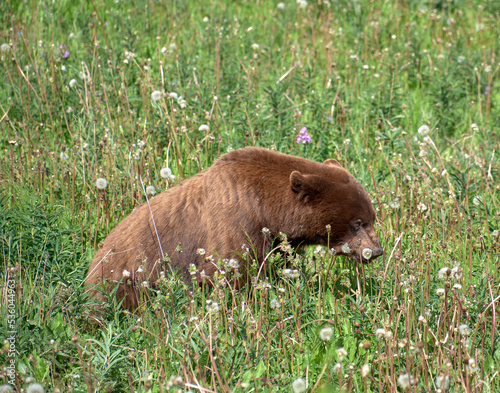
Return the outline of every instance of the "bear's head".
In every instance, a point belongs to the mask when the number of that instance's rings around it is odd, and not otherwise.
[[[290,185],[292,190],[302,207],[301,226],[306,229],[303,232],[303,241],[308,244],[319,244],[334,248],[337,254],[349,256],[355,260],[366,264],[372,259],[384,254],[374,227],[375,212],[368,194],[357,180],[335,160],[329,159],[324,162],[320,171],[311,174],[294,171],[290,174]]]

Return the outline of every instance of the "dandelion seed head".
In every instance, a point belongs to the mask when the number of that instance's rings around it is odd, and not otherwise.
[[[363,378],[365,378],[369,375],[370,371],[371,368],[369,364],[365,364],[361,367],[361,371],[360,371]]]
[[[45,390],[41,384],[37,383],[33,383],[29,385],[28,386],[26,389],[26,393],[44,393],[45,391]]]
[[[341,347],[336,350],[336,351],[339,361],[341,362],[343,361],[345,356],[347,356],[347,351],[342,347]]]
[[[177,46],[175,43],[171,43],[169,46],[170,50],[172,51],[176,51],[178,47]]]
[[[178,94],[174,92],[170,92],[169,95],[170,98],[177,100],[178,98]]]
[[[385,337],[387,333],[385,329],[381,328],[377,328],[375,332],[375,335],[378,341],[379,340],[382,338],[386,338]]]
[[[207,300],[206,305],[206,310],[210,313],[217,313],[219,310],[219,306],[217,302],[212,302],[214,301]]]
[[[329,326],[325,326],[320,330],[319,335],[321,340],[326,342],[330,341],[333,335],[333,331],[331,327]]]
[[[205,124],[204,124],[200,126],[199,129],[200,132],[208,132],[209,130],[209,126]]]
[[[406,389],[412,385],[414,385],[416,382],[415,378],[409,373],[402,373],[398,378],[398,382],[400,386],[404,389]]]
[[[151,95],[151,99],[154,101],[158,101],[162,98],[163,94],[161,91],[155,90]]]
[[[130,271],[126,270],[123,270],[123,274],[122,272],[123,277],[127,278],[131,276],[131,275]]]
[[[77,80],[75,79],[71,79],[69,83],[69,85],[72,89],[73,88],[77,85]]]
[[[160,174],[162,178],[168,179],[172,177],[172,172],[170,168],[166,167],[161,169]]]
[[[341,249],[344,254],[350,254],[351,250],[348,243],[347,242],[342,245]]]
[[[452,270],[447,267],[442,267],[438,272],[438,278],[442,280],[443,280],[447,279],[451,272],[451,271]]]
[[[458,327],[458,330],[461,336],[466,336],[470,335],[471,331],[468,325],[467,324],[463,324]]]
[[[305,381],[301,378],[299,378],[295,380],[294,381],[292,384],[292,388],[294,392],[295,393],[301,393],[305,392],[307,387]]]
[[[156,190],[154,186],[152,185],[150,185],[146,187],[146,194],[149,196],[154,196],[156,194]]]
[[[466,364],[465,366],[466,370],[470,373],[476,373],[479,369],[479,368],[475,359],[473,358],[468,358],[470,359],[466,360]]]
[[[8,51],[10,51],[11,48],[9,44],[7,43],[3,43],[0,47],[1,52],[4,53]]]
[[[443,288],[439,288],[436,290],[436,294],[439,296],[444,296],[445,292],[445,289]]]
[[[421,202],[417,205],[417,209],[420,211],[422,211],[422,212],[427,210],[427,206],[423,203]]]
[[[342,364],[341,363],[337,363],[333,366],[332,371],[332,373],[337,374],[342,374],[343,370]]]
[[[367,260],[371,259],[371,258],[373,254],[372,250],[370,248],[366,248],[362,250],[362,254],[363,258],[367,259]]]
[[[277,8],[280,10],[284,10],[285,8],[285,3],[281,2],[277,4]]]
[[[225,265],[227,268],[232,269],[238,269],[240,266],[239,261],[233,258],[231,259],[229,259]]]
[[[457,281],[459,281],[462,277],[462,271],[461,267],[457,266],[456,266],[451,269],[451,276],[452,280]]]
[[[106,188],[108,184],[106,179],[102,178],[98,178],[95,184],[98,189],[102,190],[106,189]]]
[[[450,385],[450,379],[448,375],[438,375],[439,376],[436,376],[435,384],[436,382],[436,387],[441,390],[441,392],[447,391]]]
[[[426,125],[421,125],[418,130],[418,134],[424,137],[428,135],[430,131],[429,127]]]
[[[281,305],[279,301],[275,298],[271,300],[270,305],[271,308],[276,311],[280,309]]]

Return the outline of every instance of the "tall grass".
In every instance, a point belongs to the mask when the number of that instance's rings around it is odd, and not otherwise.
[[[8,280],[15,281],[15,330],[4,317],[0,323],[3,338],[15,334],[16,391],[38,381],[49,391],[247,391],[314,391],[377,392],[416,391],[483,392],[497,391],[500,356],[498,325],[500,227],[498,143],[499,6],[493,1],[348,1],[270,2],[121,1],[93,0],[87,3],[8,0],[0,4],[1,28],[0,93],[0,254],[2,258],[2,316],[9,308]],[[210,292],[168,276],[157,290],[143,288],[144,306],[135,313],[123,311],[112,297],[101,324],[92,324],[82,286],[92,254],[111,229],[145,199],[142,183],[161,192],[210,166],[222,153],[252,144],[319,161],[337,158],[370,192],[378,215],[377,229],[385,249],[385,256],[364,267],[320,248],[268,256],[266,275],[237,292],[221,277]],[[314,141],[298,145],[295,138],[303,126]],[[8,364],[10,341],[5,341],[0,358]],[[161,168],[170,168],[175,178],[162,178]],[[6,369],[1,369],[0,382],[11,383]],[[108,181],[105,189],[95,187],[99,177]]]

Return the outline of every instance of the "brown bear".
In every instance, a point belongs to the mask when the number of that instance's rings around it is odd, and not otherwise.
[[[218,268],[217,260],[231,258],[245,276],[244,261],[239,260],[244,245],[251,246],[259,263],[263,262],[273,238],[285,233],[292,247],[302,245],[327,245],[338,253],[368,264],[370,258],[381,256],[383,252],[374,229],[375,212],[368,194],[357,180],[334,159],[320,163],[259,148],[247,147],[224,155],[209,168],[176,186],[154,197],[137,208],[110,233],[92,260],[85,285],[98,284],[104,280],[116,283],[123,278],[128,284],[121,284],[116,295],[125,298],[124,307],[131,308],[137,305],[138,299],[136,283],[147,281],[153,285],[165,272],[176,271],[188,282],[191,278],[190,266],[196,266],[196,277],[199,283],[210,282]],[[95,287],[92,292],[95,297],[102,299]]]

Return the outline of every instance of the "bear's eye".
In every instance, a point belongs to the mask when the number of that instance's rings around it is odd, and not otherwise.
[[[362,227],[362,221],[360,220],[356,220],[353,224],[353,228],[356,232],[357,231]]]

